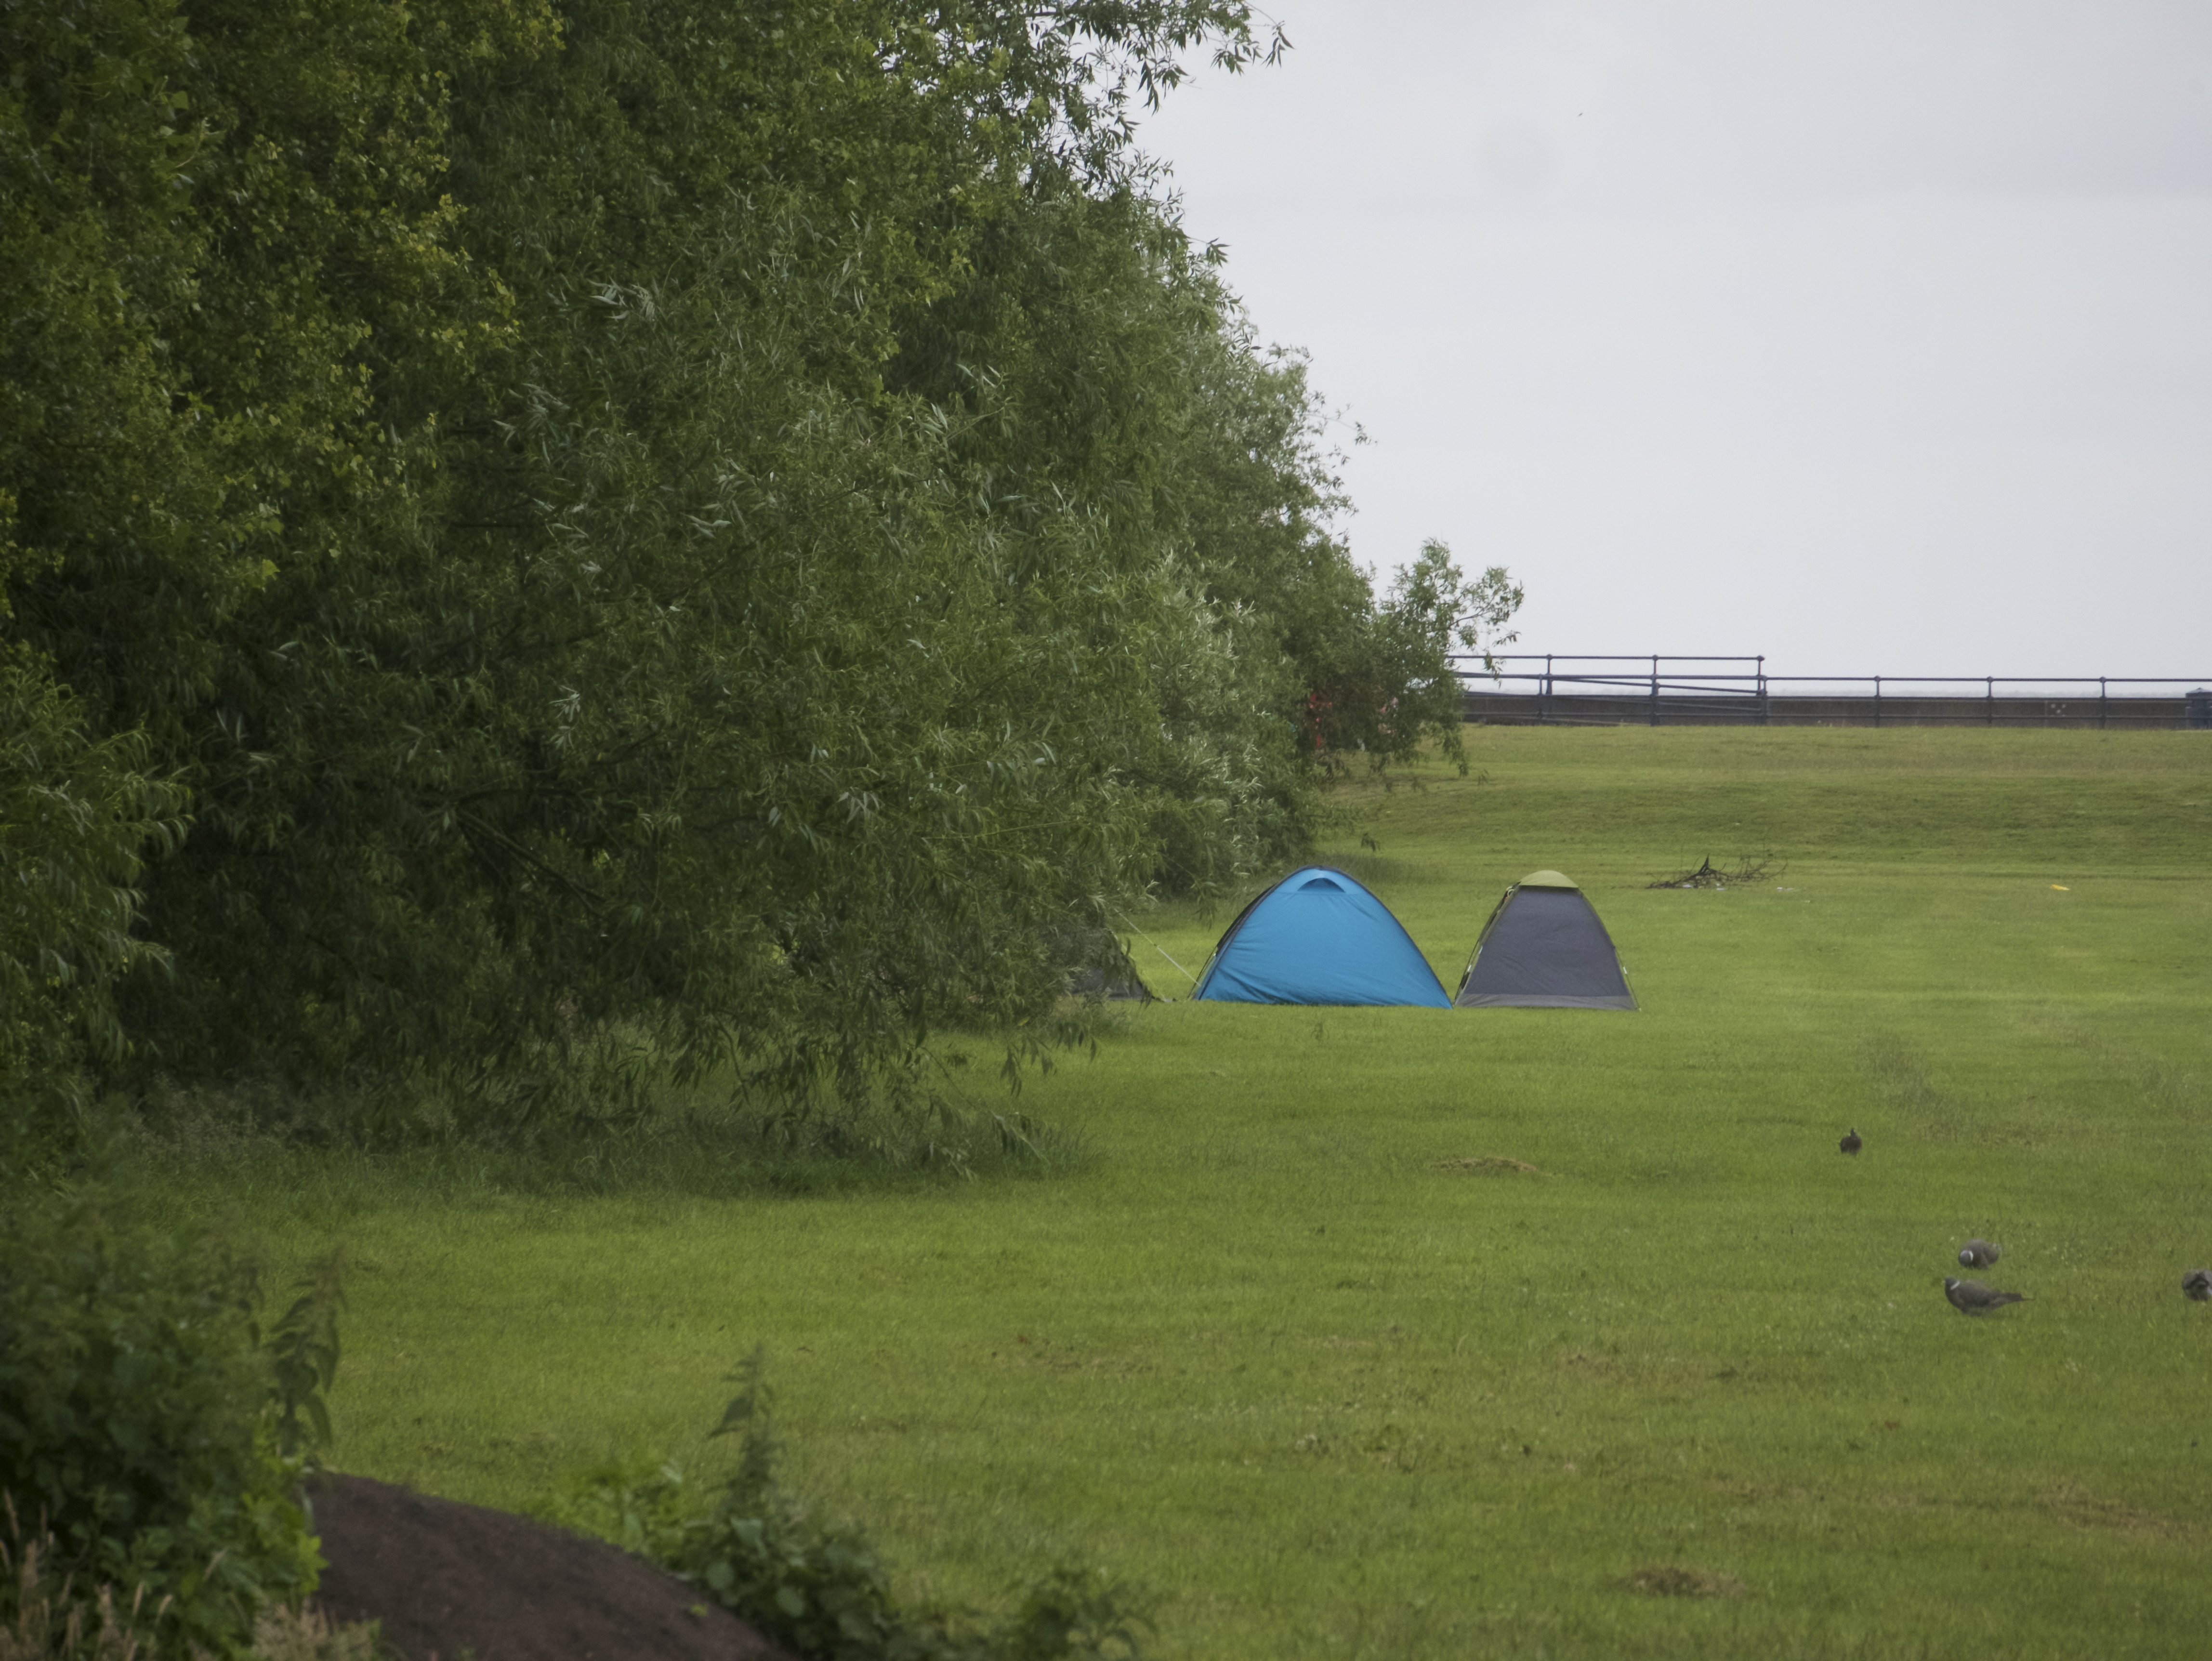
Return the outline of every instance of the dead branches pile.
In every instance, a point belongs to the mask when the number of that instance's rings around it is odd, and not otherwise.
[[[1708,855],[1698,867],[1687,868],[1647,884],[1648,889],[1717,889],[1753,884],[1784,873],[1787,867],[1773,867],[1771,853],[1755,857],[1740,855],[1733,869],[1715,867]]]

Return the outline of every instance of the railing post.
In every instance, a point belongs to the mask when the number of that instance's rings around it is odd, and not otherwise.
[[[1548,724],[1551,715],[1551,703],[1553,690],[1553,654],[1547,653],[1545,675],[1543,700],[1540,709],[1540,724]]]
[[[2107,709],[2108,691],[2106,677],[2100,676],[2100,688],[2099,730],[2105,730],[2107,723]]]
[[[1986,679],[1985,697],[1985,726],[1994,727],[1994,678],[1989,676]]]
[[[1874,677],[1875,691],[1874,708],[1874,724],[1876,728],[1881,727],[1882,721],[1881,700],[1882,696],[1881,686],[1882,677],[1878,674]]]
[[[1764,670],[1764,654],[1759,654],[1757,660],[1758,694],[1759,714],[1759,725],[1765,726],[1770,724],[1770,707],[1768,686]]]
[[[1649,725],[1655,727],[1660,724],[1659,702],[1658,656],[1655,653],[1651,660],[1650,717]]]

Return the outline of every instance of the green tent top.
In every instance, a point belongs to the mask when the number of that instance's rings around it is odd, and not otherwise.
[[[1522,878],[1516,886],[1525,888],[1544,888],[1577,890],[1579,886],[1570,879],[1555,870],[1545,869],[1534,872]]]

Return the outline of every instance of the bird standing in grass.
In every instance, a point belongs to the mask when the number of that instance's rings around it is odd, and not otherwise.
[[[2024,1300],[2024,1294],[1996,1290],[1978,1281],[1945,1277],[1944,1285],[1947,1299],[1963,1314],[1978,1316],[2008,1304]]]
[[[1862,1138],[1855,1128],[1851,1128],[1839,1141],[1839,1151],[1845,1154],[1855,1155],[1859,1153],[1863,1146]]]
[[[2196,1301],[2212,1301],[2212,1269],[2199,1268],[2191,1270],[2185,1276],[2182,1285],[2185,1295]]]
[[[1968,1241],[1958,1254],[1960,1263],[1968,1267],[1986,1268],[1994,1265],[2002,1256],[2002,1249],[1995,1244],[1978,1238]]]

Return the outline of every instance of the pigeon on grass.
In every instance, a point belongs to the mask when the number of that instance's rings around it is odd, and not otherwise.
[[[1945,1277],[1944,1285],[1947,1299],[1961,1312],[1972,1316],[1982,1315],[2008,1304],[2024,1300],[2024,1294],[1996,1290],[1978,1281]]]
[[[1994,1265],[2002,1256],[2002,1249],[1997,1244],[1978,1238],[1968,1241],[1957,1256],[1961,1265],[1978,1268],[1985,1268]]]
[[[1839,1151],[1845,1154],[1855,1155],[1859,1153],[1863,1146],[1862,1139],[1856,1129],[1852,1127],[1838,1142]]]
[[[2199,1268],[2191,1270],[2185,1276],[2182,1285],[2185,1295],[2196,1301],[2212,1301],[2212,1269]]]

